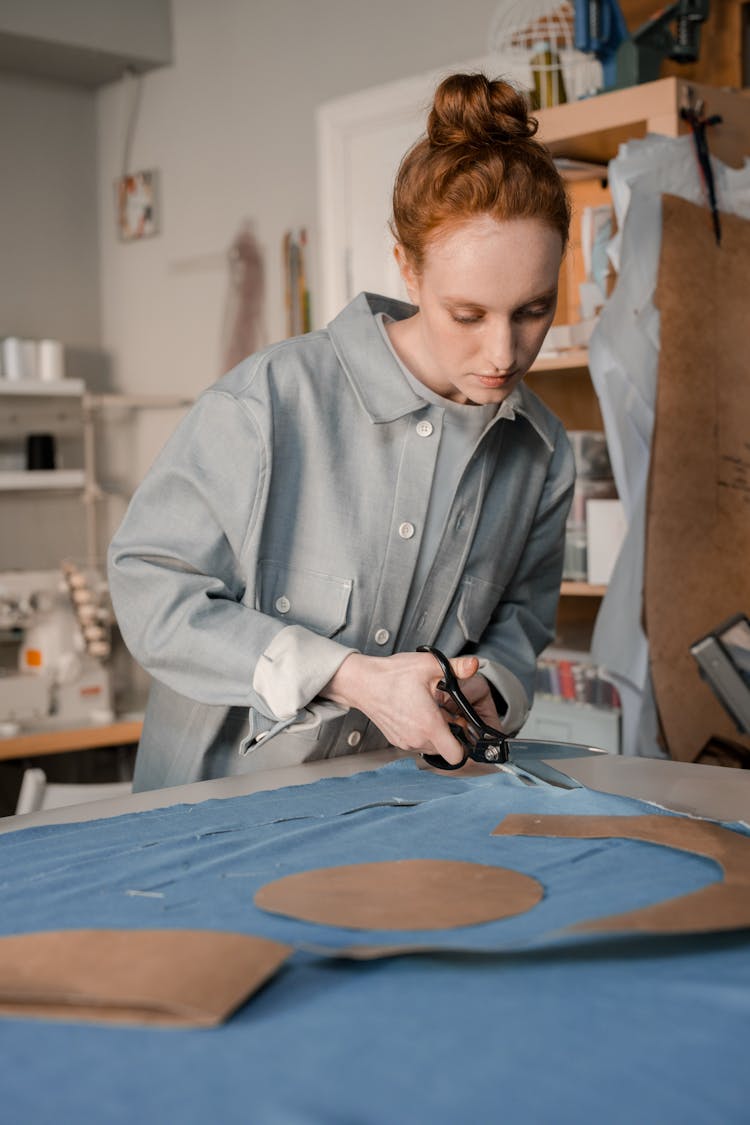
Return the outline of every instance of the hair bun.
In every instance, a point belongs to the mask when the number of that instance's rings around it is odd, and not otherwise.
[[[453,145],[489,146],[531,138],[537,132],[537,121],[529,115],[527,101],[523,94],[502,79],[492,81],[482,74],[454,74],[442,81],[437,89],[427,123],[427,137],[432,146],[441,147]]]

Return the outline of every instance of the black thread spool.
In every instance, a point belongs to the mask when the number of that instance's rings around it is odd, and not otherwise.
[[[35,433],[27,435],[26,442],[26,468],[31,471],[42,470],[54,470],[56,453],[54,435],[47,433]]]

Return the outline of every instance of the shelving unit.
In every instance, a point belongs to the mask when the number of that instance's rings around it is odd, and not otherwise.
[[[616,156],[620,144],[652,133],[674,137],[689,133],[689,127],[680,117],[680,108],[687,103],[690,91],[704,100],[708,113],[721,115],[722,122],[710,128],[710,152],[733,167],[742,167],[746,150],[747,118],[750,107],[747,97],[740,92],[694,82],[682,78],[668,77],[656,81],[541,110],[537,115],[539,122],[538,137],[555,156],[604,164]]]
[[[85,393],[82,398],[84,461],[86,480],[83,498],[86,506],[86,541],[87,557],[92,564],[97,559],[99,539],[97,513],[97,506],[105,494],[99,483],[96,467],[96,428],[101,414],[108,409],[130,410],[159,409],[174,409],[192,405],[193,399],[186,396],[162,395],[154,394],[148,395],[96,394]]]
[[[84,380],[72,378],[53,382],[37,380],[15,381],[0,379],[0,403],[8,407],[0,412],[0,438],[20,440],[23,434],[31,432],[47,432],[78,440],[80,465],[46,470],[0,469],[0,493],[45,493],[78,492],[85,507],[85,549],[80,552],[92,564],[96,562],[99,552],[97,505],[105,497],[98,478],[96,460],[96,428],[102,412],[113,409],[130,410],[177,408],[190,405],[193,400],[184,396],[97,394],[87,393]]]
[[[101,529],[100,502],[110,493],[101,486],[97,463],[97,431],[104,413],[186,407],[193,401],[185,396],[89,394],[83,380],[71,379],[56,382],[0,380],[0,443],[4,443],[4,464],[9,467],[0,470],[0,504],[6,539],[5,558],[11,558],[0,569],[38,569],[37,554],[45,551],[53,568],[67,553],[93,565],[100,565]],[[10,737],[0,738],[0,760],[137,743],[141,727],[140,717],[123,716],[111,723],[90,722],[71,729],[52,715]],[[31,433],[51,433],[63,467],[47,470],[16,468],[14,463],[23,461],[24,437]],[[31,528],[31,551],[26,538],[12,535],[14,529]]]
[[[0,471],[0,491],[20,492],[25,491],[80,490],[85,487],[86,475],[83,469],[56,470],[12,471]]]
[[[539,111],[539,138],[555,156],[594,163],[589,181],[571,176],[570,189],[575,209],[590,204],[592,198],[607,198],[599,170],[615,157],[621,144],[651,133],[677,137],[690,131],[681,117],[680,110],[692,97],[704,100],[707,113],[721,115],[721,123],[713,126],[708,137],[712,154],[731,166],[741,167],[747,152],[747,123],[750,112],[750,99],[740,93],[699,84],[671,76],[654,82]],[[588,371],[588,355],[584,348],[538,358],[526,380],[569,429],[603,429],[601,414]],[[586,742],[599,727],[612,745],[611,716],[609,735],[601,724],[607,717],[547,697],[535,705],[531,723],[525,730],[526,736],[553,737]],[[585,643],[594,625],[601,598],[606,594],[606,587],[582,582],[562,582],[558,624],[562,637]],[[574,320],[577,281],[583,278],[573,231],[571,251],[561,273],[561,308],[563,320]]]
[[[576,348],[556,353],[544,353],[537,357],[531,369],[532,372],[549,371],[583,370],[588,368],[588,350],[584,348]]]
[[[85,387],[82,380],[74,379],[69,379],[54,381],[30,380],[16,381],[5,379],[0,379],[0,397],[30,397],[35,398],[42,397],[46,398],[55,397],[78,397],[83,394]]]
[[[81,403],[85,388],[82,380],[74,379],[54,381],[28,380],[19,381],[2,379],[0,383],[0,442],[4,448],[3,466],[0,470],[0,493],[7,495],[32,492],[38,495],[83,492],[86,484],[86,475],[80,448],[76,448],[76,441],[80,442],[82,419]],[[23,438],[29,433],[50,433],[54,435],[63,464],[53,469],[27,470],[24,465]]]
[[[607,589],[606,585],[591,584],[586,582],[578,581],[563,580],[561,587],[561,596],[566,597],[585,597],[602,598],[606,593]]]

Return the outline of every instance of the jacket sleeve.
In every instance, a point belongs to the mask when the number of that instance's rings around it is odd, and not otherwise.
[[[123,638],[132,655],[152,676],[180,694],[201,703],[252,707],[270,719],[287,718],[305,703],[297,686],[285,695],[290,714],[278,714],[254,685],[255,672],[263,653],[285,647],[277,639],[289,625],[255,609],[255,575],[242,573],[243,547],[264,510],[269,465],[267,428],[247,405],[222,389],[212,389],[202,396],[178,428],[135,493],[109,550],[109,579],[112,601]],[[315,633],[294,627],[308,656],[305,688],[312,699],[351,650]],[[316,674],[310,675],[310,659],[315,663]]]
[[[506,700],[509,709],[502,726],[509,731],[517,730],[524,722],[533,699],[537,655],[553,640],[564,558],[565,526],[573,495],[575,472],[573,453],[561,427],[530,533],[518,565],[479,643],[470,650],[480,657],[480,671]]]

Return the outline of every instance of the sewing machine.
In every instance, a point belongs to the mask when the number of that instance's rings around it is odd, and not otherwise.
[[[112,716],[109,666],[111,613],[104,582],[96,572],[67,561],[60,570],[0,572],[0,735],[9,738],[25,728],[41,729],[83,722],[111,722]]]

